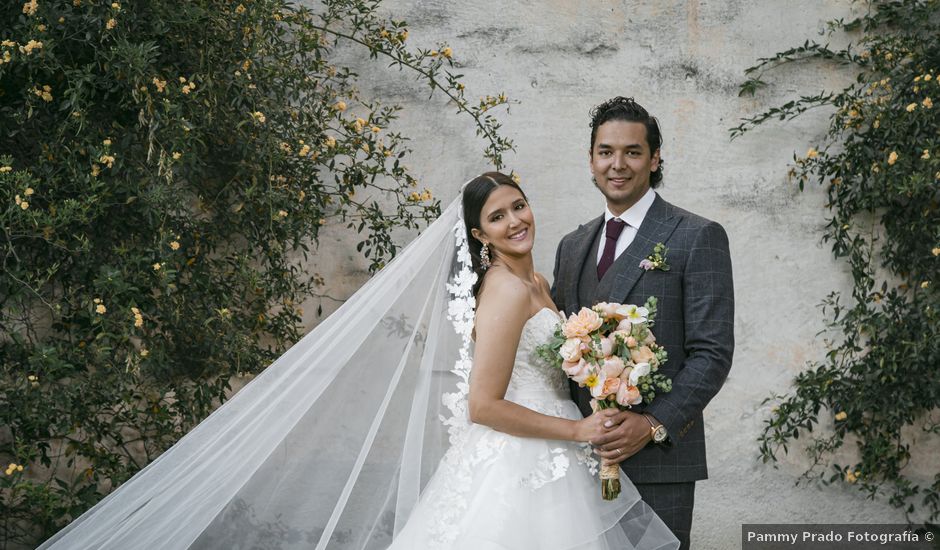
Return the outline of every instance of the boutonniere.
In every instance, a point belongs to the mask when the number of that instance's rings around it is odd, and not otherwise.
[[[667,271],[671,268],[666,261],[666,255],[668,250],[662,242],[656,244],[652,253],[638,265],[646,271],[657,269],[663,271]]]

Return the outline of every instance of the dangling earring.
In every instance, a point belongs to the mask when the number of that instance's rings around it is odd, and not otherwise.
[[[481,261],[481,266],[483,270],[489,269],[491,265],[491,261],[489,253],[489,248],[488,243],[484,243],[481,249],[480,255]]]

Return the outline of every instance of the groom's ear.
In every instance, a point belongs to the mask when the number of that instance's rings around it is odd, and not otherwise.
[[[660,159],[660,149],[656,149],[658,150],[654,151],[651,157],[651,172],[655,172],[659,169],[661,157]]]

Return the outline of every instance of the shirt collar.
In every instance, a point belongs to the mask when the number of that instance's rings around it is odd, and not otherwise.
[[[634,205],[618,216],[614,216],[610,211],[609,207],[605,208],[604,217],[606,222],[615,217],[620,219],[628,224],[635,229],[639,229],[648,211],[654,202],[656,195],[655,191],[650,187],[645,194]]]

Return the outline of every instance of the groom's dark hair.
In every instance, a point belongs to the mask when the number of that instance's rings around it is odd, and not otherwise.
[[[651,155],[662,146],[662,137],[657,119],[649,114],[646,109],[641,106],[632,98],[617,96],[593,108],[590,113],[591,119],[591,138],[589,151],[592,155],[598,128],[606,122],[614,120],[643,123],[646,129],[646,139]],[[663,161],[661,156],[658,169],[650,174],[650,183],[653,188],[658,187],[662,180]]]

